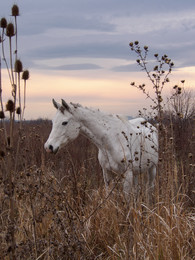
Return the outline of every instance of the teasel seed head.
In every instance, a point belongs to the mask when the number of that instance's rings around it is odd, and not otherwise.
[[[8,101],[6,105],[6,110],[10,112],[14,112],[14,103],[11,99],[9,100]]]
[[[19,16],[19,8],[15,3],[12,7],[12,16],[16,16],[14,17]]]
[[[5,117],[5,115],[3,111],[0,111],[0,119],[4,119]]]
[[[1,18],[1,20],[0,24],[1,28],[4,28],[4,30],[7,26],[7,22],[6,18]]]
[[[6,28],[6,35],[9,37],[13,37],[14,35],[14,27],[13,23],[9,23]]]
[[[17,61],[16,59],[15,66],[15,72],[19,73],[23,71],[23,67],[22,62],[18,59]]]
[[[22,76],[23,81],[24,80],[28,80],[30,76],[29,71],[28,70],[24,70]]]
[[[21,108],[19,107],[17,107],[16,112],[19,116],[21,113]]]

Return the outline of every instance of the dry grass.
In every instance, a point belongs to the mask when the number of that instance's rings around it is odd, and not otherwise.
[[[182,156],[178,156],[168,134],[166,136],[166,148],[163,153],[155,188],[149,202],[144,187],[144,181],[141,176],[140,192],[138,197],[133,196],[128,204],[124,199],[119,182],[108,197],[105,192],[101,170],[97,160],[97,149],[85,139],[81,137],[54,156],[45,153],[43,145],[50,131],[50,122],[42,121],[25,125],[20,141],[19,154],[14,158],[15,152],[10,152],[5,150],[6,156],[1,158],[0,173],[0,259],[16,259],[157,259],[161,260],[174,259],[195,259],[195,232],[194,197],[193,157],[188,157],[189,153],[193,154],[194,148],[192,144]],[[13,175],[14,231],[16,246],[13,253],[10,245],[13,228],[10,224],[10,190],[6,181],[7,175],[11,171]],[[17,141],[14,147],[17,147]]]

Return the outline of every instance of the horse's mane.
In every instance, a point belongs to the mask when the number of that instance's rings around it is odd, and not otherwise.
[[[98,116],[106,118],[114,119],[118,119],[122,121],[124,123],[128,122],[128,118],[124,115],[113,114],[107,113],[103,111],[100,110],[100,109],[92,107],[87,107],[82,105],[78,103],[76,104],[71,102],[70,104],[74,106],[72,107],[76,108],[74,109],[81,108],[92,113],[96,114]]]

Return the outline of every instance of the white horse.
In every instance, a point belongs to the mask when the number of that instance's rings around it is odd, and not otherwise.
[[[158,161],[158,137],[156,128],[142,118],[133,119],[129,121],[116,115],[109,115],[98,110],[86,108],[78,104],[67,104],[63,99],[61,104],[57,103],[53,98],[53,103],[57,111],[57,112],[52,122],[52,130],[46,143],[45,144],[45,148],[47,152],[55,153],[64,145],[75,139],[81,133],[94,143],[99,150],[98,156],[99,162],[102,168],[103,172],[104,181],[107,187],[109,183],[116,175],[123,176],[123,189],[126,194],[130,193],[133,182],[137,184],[137,176],[139,172],[148,172],[148,185],[153,188],[156,172],[156,168]]]

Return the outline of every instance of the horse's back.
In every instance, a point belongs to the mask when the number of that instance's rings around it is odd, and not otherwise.
[[[157,138],[157,131],[156,127],[155,127],[150,123],[143,118],[134,118],[136,119],[132,119],[128,121],[131,126],[132,127],[133,127],[138,130],[143,131],[146,133],[154,133],[154,136],[155,134]]]
[[[142,160],[144,160],[144,156],[148,162],[148,158],[149,159],[155,163],[156,164],[157,164],[158,158],[158,132],[156,128],[151,124],[143,118],[134,118],[136,119],[129,120],[130,132],[133,128],[134,135],[135,133],[134,138],[132,142],[135,146],[133,147],[140,147],[140,149],[144,149],[142,151],[142,156],[143,156]]]

